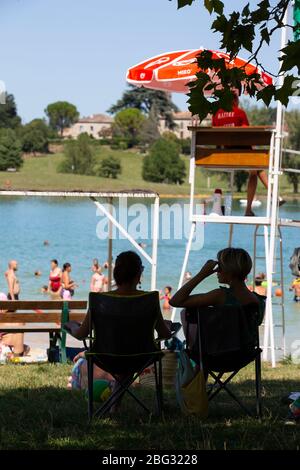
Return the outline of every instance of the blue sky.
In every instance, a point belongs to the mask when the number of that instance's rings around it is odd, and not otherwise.
[[[202,6],[202,0],[177,12],[177,1],[159,0],[0,0],[0,79],[5,82],[7,90],[15,95],[19,113],[25,123],[36,117],[44,117],[44,110],[48,103],[58,100],[66,100],[75,104],[82,115],[104,112],[119,98],[126,86],[125,77],[126,69],[144,59],[162,52],[204,46],[210,48],[219,48],[219,37],[210,30],[210,16]],[[279,37],[273,39],[272,46],[264,51],[264,63],[274,73],[277,69],[277,52],[279,48]],[[186,97],[182,95],[173,95],[173,99],[181,109],[186,109]],[[231,9],[239,9],[247,0],[230,0]]]

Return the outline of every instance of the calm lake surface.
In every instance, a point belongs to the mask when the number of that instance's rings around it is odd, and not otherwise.
[[[104,219],[97,213],[97,209],[93,202],[87,199],[43,198],[32,198],[2,197],[0,201],[0,292],[8,292],[4,275],[8,260],[13,258],[18,260],[22,299],[46,299],[41,292],[41,287],[48,282],[51,258],[57,258],[61,266],[65,261],[72,264],[72,278],[79,284],[74,298],[87,298],[91,273],[90,269],[93,258],[98,258],[101,264],[107,259],[107,240],[99,239],[96,233],[103,233]],[[187,239],[178,239],[174,236],[174,216],[170,223],[171,238],[166,240],[159,239],[158,256],[157,286],[160,290],[167,285],[177,287]],[[290,351],[292,341],[300,339],[300,306],[292,301],[292,293],[288,290],[292,277],[288,266],[290,257],[295,247],[300,246],[300,233],[298,228],[282,228],[283,238],[286,319],[287,333],[287,347]],[[206,224],[199,236],[203,235],[203,247],[191,252],[188,269],[192,274],[196,273],[207,259],[215,258],[218,250],[227,246],[229,230],[227,225]],[[243,247],[253,255],[253,238],[254,228],[250,226],[234,227],[233,246]],[[286,203],[280,210],[281,217],[299,219],[300,202],[295,200]],[[147,221],[135,221],[133,204],[144,202],[140,199],[136,201],[130,200],[128,204],[132,213],[128,224],[138,232],[144,232]],[[131,249],[130,243],[122,238],[113,241],[113,253],[114,257],[121,251]],[[144,260],[145,269],[142,288],[150,289],[150,265]],[[214,288],[217,284],[216,277],[211,277],[203,283],[199,291]],[[161,200],[161,204],[176,204],[179,213],[188,200]],[[151,246],[146,233],[142,233],[142,237],[136,241],[146,243],[146,251],[151,255]],[[234,215],[242,215],[244,211],[240,206],[239,201],[233,201],[233,211]],[[254,209],[257,215],[265,215],[265,203],[261,207]],[[258,271],[265,271],[264,260],[258,260]],[[259,256],[264,255],[262,238],[259,243]],[[167,212],[163,211],[160,218],[165,224]],[[43,274],[39,277],[33,276],[36,270],[40,270]],[[49,240],[49,246],[44,246],[44,240]],[[279,317],[275,307],[275,321]],[[128,211],[121,210],[123,218]],[[146,205],[150,210],[150,200]],[[175,219],[178,224],[178,214]],[[250,274],[249,284],[252,278]]]

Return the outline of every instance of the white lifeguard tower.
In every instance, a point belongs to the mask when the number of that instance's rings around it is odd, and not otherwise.
[[[283,264],[281,227],[295,227],[300,228],[300,220],[280,219],[278,210],[279,202],[278,192],[279,184],[279,177],[283,174],[282,163],[282,144],[284,135],[283,128],[283,117],[284,111],[282,103],[278,101],[277,106],[276,126],[273,130],[269,127],[254,127],[208,128],[194,126],[190,127],[192,135],[189,181],[190,185],[190,208],[189,217],[191,226],[179,282],[179,288],[182,284],[197,223],[230,224],[229,245],[231,244],[234,224],[252,225],[254,229],[254,269],[253,278],[255,274],[257,256],[256,251],[256,243],[260,228],[263,228],[265,259],[267,279],[267,295],[263,345],[263,360],[271,359],[272,367],[276,365],[275,349],[281,349],[284,357],[286,352],[283,277],[282,270]],[[266,215],[262,217],[231,216],[233,215],[213,216],[196,214],[194,202],[195,190],[195,170],[197,166],[201,168],[209,169],[231,171],[231,183],[234,170],[257,170],[268,169],[269,172]],[[282,320],[280,324],[274,326],[273,315],[273,307],[276,298],[272,297],[273,278],[276,271],[276,264],[280,260],[280,280],[282,295],[280,303]],[[281,36],[281,51],[287,43],[288,8],[286,9]],[[275,347],[274,330],[276,326],[282,328],[282,337],[281,346]],[[284,73],[280,73],[278,81],[278,87],[282,87],[284,80]],[[172,318],[174,318],[177,309],[173,309]],[[285,150],[294,154],[300,153],[295,151]],[[278,249],[279,257],[275,256]],[[298,172],[292,169],[285,170]]]

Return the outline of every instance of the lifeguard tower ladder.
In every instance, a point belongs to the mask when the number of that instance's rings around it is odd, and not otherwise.
[[[267,297],[264,330],[263,359],[268,361],[269,351],[272,365],[276,365],[275,355],[274,332],[272,305],[272,284],[275,267],[275,257],[276,239],[279,226],[295,226],[300,227],[300,223],[296,221],[278,218],[278,191],[279,177],[282,173],[280,169],[281,163],[281,147],[282,137],[281,124],[274,130],[267,126],[253,127],[199,127],[193,126],[189,128],[192,134],[189,180],[190,186],[190,205],[189,218],[191,225],[178,287],[182,285],[196,228],[196,223],[230,224],[230,242],[232,237],[232,231],[235,224],[241,225],[252,225],[255,233],[258,227],[263,227],[267,282]],[[269,170],[269,179],[266,214],[262,217],[250,216],[252,217],[227,215],[221,216],[197,214],[195,210],[195,171],[196,167],[207,169],[232,170]],[[175,308],[171,317],[175,318]]]

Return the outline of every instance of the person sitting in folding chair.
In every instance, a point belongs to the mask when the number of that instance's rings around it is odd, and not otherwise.
[[[252,267],[252,259],[245,250],[238,248],[227,248],[218,252],[216,260],[208,260],[198,273],[175,293],[169,303],[174,307],[185,307],[181,314],[183,327],[187,340],[187,346],[191,353],[190,356],[199,364],[201,354],[205,377],[211,375],[219,386],[219,390],[223,388],[232,396],[249,415],[248,411],[228,389],[220,379],[226,372],[232,372],[230,379],[243,367],[255,360],[256,374],[257,412],[261,414],[260,395],[260,353],[258,331],[258,326],[262,321],[264,314],[265,298],[249,290],[244,282]],[[230,287],[220,287],[209,292],[191,295],[192,290],[205,279],[216,272],[219,283],[228,285]],[[215,392],[208,396],[210,400],[216,394]],[[219,375],[215,375],[212,371],[218,371]]]
[[[171,322],[164,321],[160,308],[159,295],[158,291],[146,292],[137,289],[144,269],[140,256],[131,250],[120,254],[116,259],[113,274],[117,287],[114,291],[103,293],[90,293],[88,313],[82,325],[70,320],[63,327],[77,339],[90,338],[90,345],[86,355],[88,362],[89,416],[90,420],[93,415],[93,364],[112,374],[116,381],[112,395],[94,415],[102,416],[107,412],[113,413],[118,409],[124,392],[128,392],[145,410],[150,411],[131,391],[129,387],[145,368],[154,362],[156,381],[157,402],[159,414],[162,410],[162,384],[161,361],[162,354],[160,347],[159,339],[167,339],[171,337]],[[154,330],[156,330],[158,338],[154,339]]]
[[[196,275],[181,287],[173,296],[170,300],[170,305],[174,307],[194,308],[210,306],[222,306],[227,304],[238,303],[244,305],[252,303],[259,305],[260,303],[258,297],[254,293],[250,292],[245,283],[245,280],[252,268],[252,261],[250,256],[245,250],[238,248],[227,248],[218,252],[217,256],[217,260],[208,260]],[[200,284],[205,279],[215,273],[216,273],[220,284],[227,284],[230,288],[220,287],[205,293],[190,295],[194,288]],[[183,322],[184,320],[184,312],[183,314]]]

